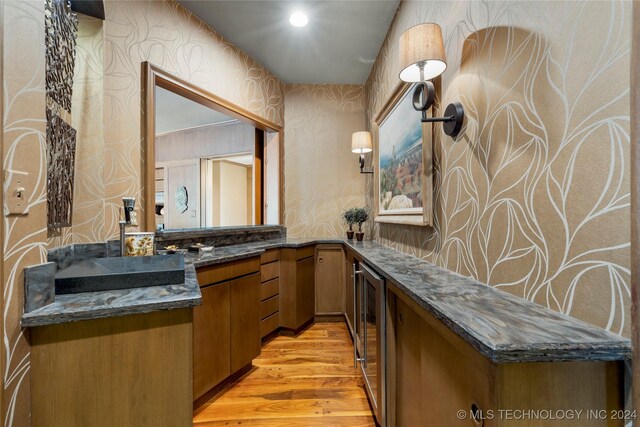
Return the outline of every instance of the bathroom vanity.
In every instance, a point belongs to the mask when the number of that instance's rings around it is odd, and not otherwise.
[[[75,256],[103,250],[81,245],[53,250],[50,263],[26,270],[28,302],[22,325],[31,328],[32,410],[33,426],[46,425],[50,419],[60,420],[60,425],[183,426],[192,425],[192,410],[251,368],[253,359],[260,353],[261,341],[279,332],[295,335],[316,319],[345,319],[354,340],[354,361],[362,372],[372,408],[379,423],[385,426],[622,426],[624,421],[612,419],[611,414],[624,415],[624,361],[630,358],[630,341],[371,241],[353,242],[340,239],[288,239],[282,227],[244,228],[158,234],[159,244],[185,246],[196,241],[217,246],[213,251],[185,255],[185,278],[183,284],[48,296],[42,289],[43,278]],[[517,410],[555,411],[560,410],[604,411],[609,416],[539,422],[513,418]]]
[[[119,247],[98,244],[72,245],[50,251],[48,263],[25,269],[26,311],[22,318],[22,327],[28,327],[31,350],[31,426],[63,425],[68,426],[83,426],[190,425],[192,418],[191,407],[193,322],[192,308],[202,302],[194,267],[182,264],[182,283],[141,287],[150,276],[143,274],[138,280],[133,273],[127,278],[117,274],[112,281],[101,280],[112,271],[94,267],[97,260],[104,261],[97,266],[135,262],[137,269],[151,259],[124,259],[106,256],[119,253]],[[63,286],[54,292],[56,271],[60,276],[83,273],[82,281],[73,281],[74,286]],[[91,286],[80,289],[87,278],[88,270],[103,273]],[[176,280],[175,270],[169,268],[168,279]],[[108,285],[111,289],[98,290],[96,285]],[[174,265],[175,258],[167,259],[169,265]],[[84,268],[88,262],[94,268]]]

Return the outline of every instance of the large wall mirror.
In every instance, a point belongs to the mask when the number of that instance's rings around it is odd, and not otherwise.
[[[280,164],[281,153],[280,127],[193,85],[167,73],[148,63],[143,63],[143,75],[147,77],[143,87],[143,132],[145,140],[145,229],[151,231],[282,223],[280,216],[282,178]]]

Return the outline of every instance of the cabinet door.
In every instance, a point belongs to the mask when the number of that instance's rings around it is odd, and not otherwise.
[[[348,327],[353,337],[354,331],[354,323],[355,319],[354,314],[355,305],[354,295],[355,289],[353,271],[353,264],[355,260],[351,254],[347,253],[345,259],[345,264],[344,268],[345,276],[345,313]]]
[[[202,298],[202,304],[193,308],[193,395],[194,401],[230,375],[230,326],[229,283],[222,283],[201,288]]]
[[[420,317],[412,310],[398,299],[396,317],[396,364],[395,368],[397,377],[395,402],[396,410],[396,427],[407,427],[425,425],[428,415],[423,399],[424,391],[421,379],[422,371],[422,331],[426,326]]]
[[[315,309],[315,258],[312,256],[297,261],[296,266],[296,286],[297,290],[296,303],[296,328],[298,328],[310,320],[314,319]]]
[[[465,427],[475,425],[469,418],[460,419],[456,416],[458,410],[464,410],[468,415],[474,403],[481,411],[495,410],[490,396],[493,382],[492,364],[451,332],[443,329],[448,336],[443,336],[406,303],[397,298],[395,356],[395,407],[396,427],[431,426]],[[484,427],[496,426],[497,420],[485,420]]]
[[[330,248],[325,248],[318,245],[316,263],[316,271],[315,294],[316,314],[339,315],[344,314],[344,304],[345,292],[343,267],[344,269],[343,252],[340,247]]]
[[[260,334],[260,273],[255,273],[229,282],[231,307],[231,320],[230,324],[231,336],[231,374],[250,363],[260,354],[261,339]]]

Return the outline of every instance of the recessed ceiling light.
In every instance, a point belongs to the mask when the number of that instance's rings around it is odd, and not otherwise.
[[[298,27],[302,27],[308,24],[308,20],[307,16],[304,13],[300,12],[294,12],[290,17],[289,21],[292,26]]]

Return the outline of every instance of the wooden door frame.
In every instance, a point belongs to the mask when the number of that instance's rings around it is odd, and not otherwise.
[[[148,231],[155,231],[155,185],[151,185],[155,180],[155,85],[198,103],[243,121],[252,125],[256,128],[268,132],[279,133],[280,164],[280,187],[279,191],[280,209],[279,215],[280,223],[284,224],[284,197],[282,189],[284,185],[284,134],[282,126],[261,117],[256,114],[171,74],[146,61],[142,63],[141,100],[142,104],[141,113],[142,163],[143,207],[144,211],[142,229]],[[264,212],[264,205],[259,210]]]

